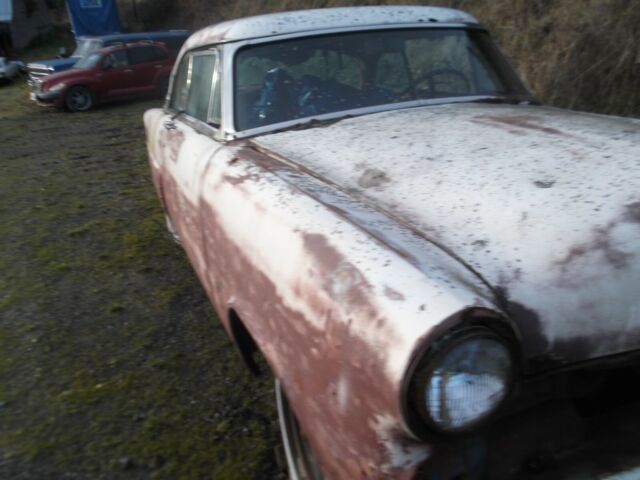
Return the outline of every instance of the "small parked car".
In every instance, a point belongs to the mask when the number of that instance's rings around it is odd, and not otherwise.
[[[444,8],[391,6],[326,9],[281,13],[234,20],[202,29],[187,40],[175,65],[165,107],[148,110],[144,116],[151,175],[171,230],[181,243],[231,339],[252,371],[257,371],[256,356],[263,356],[276,380],[277,404],[289,472],[292,479],[435,479],[442,480],[605,479],[640,478],[640,120],[575,112],[540,105],[524,86],[478,21],[464,12]]]
[[[166,93],[171,70],[174,60],[167,48],[163,44],[143,42],[106,48],[92,53],[78,62],[71,70],[49,76],[37,82],[31,98],[40,104],[48,104],[74,112],[87,111],[96,104],[126,98],[154,94],[162,96]]]
[[[10,60],[5,57],[0,57],[0,81],[8,81],[12,80],[18,76],[24,68],[23,62],[14,60]]]
[[[70,69],[79,61],[96,51],[109,46],[145,41],[155,41],[164,43],[171,53],[175,57],[183,44],[190,35],[190,31],[182,30],[169,30],[171,31],[125,33],[113,34],[101,36],[83,36],[78,38],[76,50],[69,56],[60,55],[59,58],[38,61],[27,64],[28,78],[28,83],[33,86],[38,81],[49,75]]]

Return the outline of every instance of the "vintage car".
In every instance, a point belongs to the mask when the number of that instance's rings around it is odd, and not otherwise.
[[[640,373],[640,121],[540,106],[526,89],[475,18],[457,10],[426,7],[355,7],[270,14],[226,22],[197,31],[181,49],[164,108],[148,110],[144,116],[151,173],[171,231],[179,239],[221,320],[249,368],[256,370],[256,355],[263,356],[276,379],[278,410],[290,474],[292,479],[491,479],[640,478]]]
[[[162,43],[141,42],[110,47],[94,52],[81,60],[70,70],[48,76],[36,82],[34,90],[31,94],[31,99],[42,104],[54,105],[75,112],[86,111],[92,108],[94,104],[152,94],[163,96],[167,91],[169,78],[174,61],[166,47]]]
[[[78,62],[92,53],[109,46],[119,45],[144,41],[154,41],[163,43],[169,50],[173,56],[176,56],[184,42],[191,34],[185,30],[172,30],[170,31],[146,32],[112,34],[100,36],[82,36],[77,39],[77,47],[71,55],[60,54],[59,58],[40,60],[27,64],[28,80],[29,85],[34,85],[39,81],[43,80],[46,76],[65,71],[71,68]],[[64,52],[64,48],[59,49]]]

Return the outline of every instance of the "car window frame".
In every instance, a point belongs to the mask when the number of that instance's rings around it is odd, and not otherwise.
[[[259,37],[223,43],[222,67],[223,83],[222,113],[224,130],[220,135],[227,141],[251,137],[287,129],[308,123],[313,120],[328,121],[352,115],[359,115],[389,111],[397,109],[466,102],[485,99],[492,96],[482,95],[474,95],[462,97],[448,97],[416,100],[372,106],[346,111],[301,118],[243,130],[237,129],[236,124],[234,98],[235,70],[234,65],[236,53],[245,47],[306,37],[358,32],[415,29],[458,29],[470,32],[479,32],[491,36],[485,27],[475,23],[444,22],[427,24],[420,22],[399,25],[395,24],[365,25],[356,27],[339,27],[292,33],[273,36]],[[491,41],[490,45],[491,62],[497,56],[509,77],[507,81],[517,83],[524,101],[538,103],[519,77],[506,57],[495,43]]]
[[[223,84],[221,71],[222,59],[221,51],[216,45],[185,52],[176,63],[177,67],[172,76],[170,88],[164,110],[179,120],[200,133],[211,136],[219,140],[224,117],[224,96],[221,89],[221,108],[220,123],[216,124],[210,123],[213,103],[213,93],[216,86],[216,82],[220,82],[222,88]],[[172,105],[173,95],[175,88],[175,81],[177,78],[184,61],[188,62],[187,67],[187,77],[185,82],[187,86],[187,99],[190,90],[193,71],[193,58],[196,56],[202,56],[204,55],[215,56],[212,81],[208,101],[206,121],[194,117],[184,110],[178,110]]]

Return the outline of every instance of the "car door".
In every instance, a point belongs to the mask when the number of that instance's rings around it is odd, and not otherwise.
[[[202,281],[205,282],[205,255],[202,249],[201,227],[199,219],[199,201],[204,175],[210,160],[223,146],[214,139],[219,125],[219,102],[213,100],[213,91],[219,96],[218,79],[218,54],[215,49],[202,52],[191,53],[184,56],[174,79],[167,107],[162,112],[156,111],[155,117],[151,114],[145,116],[147,131],[154,131],[155,137],[150,139],[150,149],[153,153],[151,161],[155,185],[161,189],[166,211],[180,237],[184,247]]]
[[[132,89],[132,74],[126,49],[119,49],[106,54],[102,61],[102,70],[97,75],[101,89],[100,96],[104,96],[105,98],[122,96],[130,94]]]
[[[132,78],[131,83],[132,93],[144,93],[152,91],[156,88],[156,84],[155,80],[160,70],[164,68],[168,59],[167,53],[162,49],[153,45],[141,46],[133,47],[128,50],[130,67],[132,71]]]

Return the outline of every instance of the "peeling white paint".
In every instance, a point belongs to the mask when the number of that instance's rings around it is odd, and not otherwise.
[[[579,335],[615,334],[610,340],[602,339],[592,356],[639,347],[619,333],[627,331],[628,309],[640,306],[637,286],[640,282],[640,224],[624,220],[625,208],[640,200],[640,122],[627,119],[585,114],[542,107],[458,104],[383,113],[344,120],[329,127],[264,135],[255,140],[258,144],[315,172],[359,198],[378,206],[459,255],[494,285],[507,287],[510,297],[540,313],[545,335],[552,343]],[[389,180],[371,189],[361,183],[362,169],[386,172]],[[623,269],[616,265],[628,260]]]

